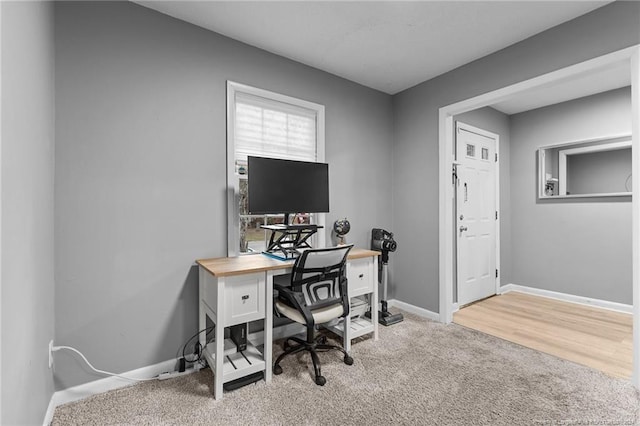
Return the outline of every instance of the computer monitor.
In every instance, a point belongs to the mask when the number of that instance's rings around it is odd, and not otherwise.
[[[287,160],[249,156],[248,161],[248,209],[250,214],[285,214],[286,219],[292,213],[312,213],[329,212],[329,189],[328,164],[321,163]]]

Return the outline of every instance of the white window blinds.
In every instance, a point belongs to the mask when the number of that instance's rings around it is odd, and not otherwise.
[[[317,112],[309,109],[241,92],[235,92],[235,107],[234,140],[236,170],[239,165],[246,166],[248,156],[258,156],[305,161],[316,161]]]

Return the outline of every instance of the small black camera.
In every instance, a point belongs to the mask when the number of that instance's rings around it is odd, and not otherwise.
[[[379,250],[383,252],[383,254],[396,251],[397,247],[397,243],[393,238],[393,233],[387,231],[383,229],[375,228],[372,231],[372,235],[371,246],[373,250]]]

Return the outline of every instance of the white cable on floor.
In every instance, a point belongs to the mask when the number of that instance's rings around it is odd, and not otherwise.
[[[109,372],[102,370],[96,369],[87,359],[81,352],[76,349],[72,347],[66,346],[54,346],[50,349],[53,351],[57,351],[63,349],[65,349],[74,352],[80,356],[91,369],[95,372],[120,378],[135,381],[141,381],[139,382],[157,380],[157,377],[144,379],[140,378],[132,378],[118,374]]]

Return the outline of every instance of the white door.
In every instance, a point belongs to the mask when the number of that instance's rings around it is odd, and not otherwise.
[[[497,136],[461,123],[456,124],[456,146],[457,172],[456,195],[457,271],[457,286],[458,302],[460,306],[495,294],[497,278],[496,258],[497,236],[496,167],[497,162],[496,147]]]

